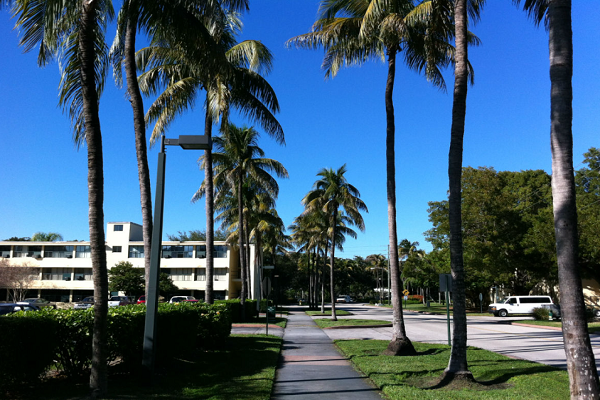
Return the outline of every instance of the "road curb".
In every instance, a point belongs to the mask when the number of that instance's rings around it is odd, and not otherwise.
[[[357,325],[339,326],[335,326],[323,328],[320,329],[350,329],[371,328],[392,327],[393,327],[393,324],[378,324],[374,325]]]

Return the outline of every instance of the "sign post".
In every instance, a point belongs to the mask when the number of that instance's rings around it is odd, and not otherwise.
[[[439,283],[440,291],[445,291],[445,297],[447,313],[447,319],[448,341],[448,345],[451,346],[451,332],[450,323],[449,300],[449,293],[452,289],[453,283],[451,274],[439,274]]]

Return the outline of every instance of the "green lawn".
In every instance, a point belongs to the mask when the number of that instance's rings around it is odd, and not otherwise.
[[[415,311],[430,312],[436,314],[446,314],[446,305],[441,303],[430,303],[430,307],[427,307],[421,303],[411,304],[407,302],[406,307],[403,301],[402,305],[403,309]],[[491,316],[494,314],[486,313],[487,309],[485,307],[482,313],[480,307],[475,309],[467,309],[467,316]],[[453,312],[453,308],[454,307],[450,306],[450,314],[454,313]]]
[[[389,325],[392,323],[389,321],[376,320],[360,319],[340,319],[336,321],[332,321],[331,319],[323,318],[321,319],[314,319],[315,323],[321,328],[326,328],[338,326],[351,326],[374,325]]]
[[[348,340],[335,343],[351,361],[383,391],[389,400],[425,399],[474,399],[478,400],[491,399],[527,399],[552,400],[569,399],[569,382],[567,372],[552,367],[525,361],[512,359],[492,352],[475,348],[469,348],[468,353],[469,367],[478,383],[457,389],[451,389],[439,380],[448,363],[451,348],[445,345],[429,344],[413,342],[418,354],[417,356],[403,357],[384,356],[378,355],[387,347],[388,341],[364,340]]]
[[[281,317],[269,317],[269,325],[276,325],[285,328],[287,323],[287,318]],[[265,325],[267,320],[266,321],[266,317],[258,317],[246,322],[244,322],[244,324],[248,324]],[[275,314],[279,316],[279,313]]]
[[[199,352],[191,351],[186,357],[172,360],[168,365],[163,365],[151,382],[129,375],[120,375],[113,370],[109,379],[109,399],[161,399],[266,400],[270,398],[280,351],[282,339],[273,336],[259,335],[232,335],[228,341],[227,348],[219,351]],[[59,379],[52,380],[17,392],[10,393],[7,398],[23,398],[55,400],[64,399],[84,399],[88,394],[88,386],[86,381],[78,382],[66,382]]]
[[[326,307],[325,312],[326,313],[321,313],[320,309],[318,310],[308,310],[304,312],[310,316],[331,316],[331,309]],[[339,309],[336,309],[336,315],[339,316],[344,316],[353,315],[353,314],[347,311]]]

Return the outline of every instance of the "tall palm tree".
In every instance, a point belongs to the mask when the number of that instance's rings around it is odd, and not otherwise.
[[[128,97],[132,107],[142,215],[146,290],[149,286],[149,281],[152,229],[152,210],[151,187],[147,156],[146,135],[143,100],[137,79],[137,72],[135,58],[137,32],[141,31],[152,36],[152,40],[164,40],[181,42],[205,51],[207,63],[211,61],[224,60],[224,55],[220,54],[203,20],[220,16],[226,12],[220,9],[221,5],[195,0],[174,0],[145,2],[138,0],[125,0],[118,15],[117,32],[111,50],[111,57],[117,85],[122,86],[122,69],[125,69]],[[194,32],[194,43],[188,36],[190,32]]]
[[[552,194],[557,257],[563,327],[564,344],[570,381],[571,399],[600,399],[600,390],[595,359],[588,333],[582,285],[578,264],[578,247],[577,216],[573,162],[572,107],[573,44],[572,39],[571,0],[525,0],[524,8],[537,24],[544,22],[549,32],[550,74],[551,86],[551,139],[552,161]]]
[[[335,76],[342,66],[360,64],[370,59],[387,59],[388,71],[385,94],[386,120],[386,181],[388,208],[388,221],[390,257],[390,268],[393,298],[393,338],[384,354],[414,354],[415,350],[407,336],[404,325],[400,295],[402,291],[397,250],[395,159],[395,120],[393,98],[397,54],[402,53],[405,57],[405,64],[411,69],[425,73],[426,78],[439,87],[445,88],[444,81],[440,69],[452,62],[453,49],[449,42],[452,36],[451,23],[446,9],[436,1],[424,1],[416,7],[413,0],[322,0],[320,7],[320,16],[313,26],[313,32],[292,38],[287,42],[302,48],[314,49],[321,46],[325,48],[326,54],[323,61],[326,77]]]
[[[90,380],[90,387],[95,397],[105,395],[107,387],[107,360],[106,347],[108,284],[104,229],[103,200],[103,163],[102,140],[99,115],[99,98],[103,88],[108,62],[108,52],[104,36],[106,24],[114,15],[111,0],[64,1],[52,0],[16,0],[14,10],[17,17],[16,27],[22,29],[21,44],[27,52],[39,44],[38,65],[44,66],[57,56],[61,60],[60,104],[70,115],[75,140],[77,144],[85,143],[87,147],[88,169],[89,226],[95,302],[94,315],[92,366]]]
[[[355,225],[363,232],[365,228],[361,212],[362,211],[368,212],[367,206],[360,198],[360,194],[358,190],[346,180],[345,174],[347,171],[345,164],[337,170],[326,168],[319,171],[317,176],[321,177],[314,184],[312,190],[304,197],[303,201],[308,213],[315,209],[319,209],[326,213],[329,223],[328,231],[329,233],[330,247],[329,253],[330,259],[330,288],[332,315],[332,320],[336,321],[334,285],[334,269],[336,241],[338,219],[350,225]],[[343,213],[338,215],[342,210],[339,208],[343,209]]]
[[[277,182],[271,173],[275,173],[277,177],[288,178],[288,172],[278,161],[264,157],[264,152],[258,145],[259,133],[254,128],[245,126],[238,127],[230,123],[220,136],[214,138],[215,151],[212,155],[213,167],[215,172],[214,177],[215,192],[217,193],[215,203],[222,201],[231,193],[235,195],[237,202],[237,235],[241,261],[242,283],[241,302],[244,303],[250,286],[246,287],[248,269],[249,264],[246,255],[246,240],[244,210],[245,206],[244,197],[244,185],[258,187],[264,192],[276,199],[279,189]],[[200,196],[205,187],[204,183],[194,197]]]
[[[467,355],[467,337],[465,284],[462,241],[461,194],[462,154],[466,109],[467,90],[469,77],[468,54],[468,6],[472,4],[466,0],[455,0],[454,4],[455,50],[455,59],[454,72],[455,78],[452,115],[451,138],[450,144],[448,173],[449,179],[449,210],[451,271],[453,283],[454,317],[451,354],[448,365],[444,373],[448,379],[460,378],[472,379],[472,373],[468,370]],[[472,19],[476,20],[479,14],[477,7],[474,12],[470,13]]]
[[[209,28],[211,35],[225,56],[226,62],[219,70],[207,70],[204,58],[198,58],[194,52],[190,53],[180,48],[163,48],[155,45],[139,52],[138,58],[143,68],[152,67],[139,77],[143,93],[157,93],[162,82],[167,82],[167,87],[158,97],[149,110],[146,117],[147,121],[156,121],[152,136],[153,141],[164,133],[176,115],[192,107],[199,91],[206,90],[205,108],[206,112],[204,134],[211,139],[213,123],[221,120],[222,127],[227,127],[229,109],[233,107],[260,124],[268,134],[274,137],[280,143],[284,143],[283,130],[273,114],[279,110],[277,99],[273,90],[260,73],[268,73],[271,67],[272,57],[268,49],[258,41],[248,40],[236,44],[235,39],[241,24],[235,16],[228,14],[215,21]],[[212,161],[212,152],[209,148],[204,154],[205,188],[192,198],[193,202],[198,201],[202,196],[206,196],[207,287],[205,293],[205,301],[209,303],[213,302],[212,287],[214,228],[214,197]]]

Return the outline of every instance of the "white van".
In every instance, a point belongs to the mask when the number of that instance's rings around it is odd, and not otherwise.
[[[493,303],[489,305],[488,312],[494,314],[494,316],[506,317],[511,314],[533,314],[533,308],[550,308],[554,314],[554,309],[557,308],[553,303],[550,296],[511,296],[498,303]]]

